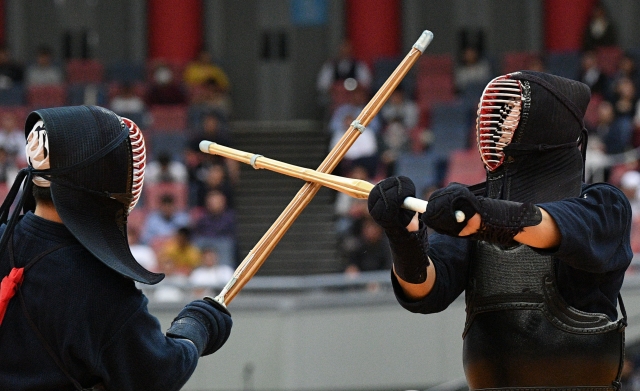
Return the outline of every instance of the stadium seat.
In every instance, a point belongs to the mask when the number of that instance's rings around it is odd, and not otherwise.
[[[588,128],[594,127],[597,123],[599,115],[598,112],[600,103],[603,101],[602,95],[595,93],[597,94],[592,94],[591,99],[587,107],[584,118],[585,124]]]
[[[0,89],[0,106],[20,106],[25,104],[25,90],[24,86],[20,85],[15,85],[9,88],[4,88]]]
[[[482,182],[484,182],[486,178],[486,173],[478,150],[474,147],[463,150],[454,151],[450,154],[448,163],[447,172],[445,177],[444,184],[448,184],[454,182],[470,185]]]
[[[106,82],[127,83],[133,83],[145,81],[146,72],[144,64],[135,62],[123,61],[119,61],[107,65],[105,71]]]
[[[554,52],[548,53],[545,59],[545,64],[547,72],[559,76],[575,80],[577,80],[580,71],[581,55],[580,51],[567,51],[563,52]]]
[[[622,57],[624,53],[622,48],[618,46],[607,46],[605,47],[598,47],[596,50],[596,56],[598,65],[603,73],[607,76],[611,76],[615,74],[617,69],[620,58]]]
[[[67,89],[65,85],[61,84],[57,84],[55,85],[35,85],[27,87],[27,105],[33,109],[51,107],[65,106],[67,102]]]
[[[184,132],[188,127],[188,105],[155,105],[148,108],[149,120],[148,129],[154,131],[171,131]]]
[[[455,90],[453,76],[449,74],[437,74],[431,75],[423,74],[419,74],[417,80],[416,100],[419,106],[429,109],[432,104],[444,102],[451,102],[455,100]]]
[[[469,133],[472,123],[472,108],[462,101],[459,100],[451,103],[439,103],[434,105],[431,110],[431,128],[434,138],[431,146],[441,157],[445,157],[454,151],[468,148]]]
[[[69,105],[91,105],[108,106],[108,90],[106,85],[102,83],[81,84],[76,83],[74,84],[70,84],[67,89],[68,93],[67,101]]]
[[[418,75],[426,75],[441,74],[452,75],[454,67],[454,60],[452,55],[448,54],[424,54],[418,61]]]
[[[68,83],[102,83],[104,79],[104,66],[100,61],[93,59],[69,59],[66,64],[66,79]]]
[[[167,153],[171,154],[172,158],[177,161],[184,161],[184,151],[188,144],[188,139],[184,133],[171,131],[173,132],[151,132],[145,135],[147,147],[147,157],[149,160],[157,158],[160,153]]]
[[[528,69],[529,66],[532,60],[538,56],[538,53],[534,52],[530,52],[507,52],[503,54],[502,59],[502,64],[501,69],[504,74],[522,70]]]
[[[411,179],[414,183],[416,187],[416,193],[418,197],[427,189],[431,186],[438,184],[438,163],[436,155],[430,152],[426,152],[414,153],[413,152],[401,154],[396,161],[395,171],[394,175],[399,176],[405,176]]]

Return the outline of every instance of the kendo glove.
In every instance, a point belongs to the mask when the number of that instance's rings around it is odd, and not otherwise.
[[[193,342],[197,349],[200,356],[205,356],[213,353],[222,347],[229,337],[232,325],[232,320],[229,311],[221,304],[210,298],[207,297],[202,300],[196,300],[186,305],[173,321],[170,327],[167,331],[166,335],[173,338],[184,338]]]
[[[406,229],[416,212],[401,208],[405,197],[415,197],[415,186],[409,177],[399,176],[384,179],[373,187],[368,197],[368,210],[373,219],[384,229],[389,241],[393,259],[394,269],[396,275],[405,281],[416,284],[424,282],[426,278],[426,269],[429,264],[429,260],[426,251],[428,247],[426,228],[416,232],[410,232]]]
[[[428,201],[427,209],[421,217],[422,222],[437,232],[456,237],[464,229],[468,222],[476,213],[480,213],[481,221],[480,227],[477,232],[468,237],[472,239],[487,241],[498,244],[507,245],[513,244],[513,238],[526,227],[538,225],[543,219],[539,208],[533,204],[479,197],[475,196],[467,187],[458,183],[453,183],[444,188],[434,191]],[[464,212],[464,219],[458,223],[456,217],[456,211]]]

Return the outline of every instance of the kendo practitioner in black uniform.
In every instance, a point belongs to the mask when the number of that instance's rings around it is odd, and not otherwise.
[[[618,390],[624,354],[624,334],[626,316],[619,292],[632,255],[630,244],[631,211],[629,203],[621,191],[608,183],[585,184],[583,171],[587,140],[583,119],[590,97],[589,88],[583,83],[544,73],[524,71],[498,76],[487,85],[479,103],[477,123],[478,148],[487,173],[486,182],[471,186],[453,183],[431,193],[426,211],[416,218],[415,213],[399,208],[404,198],[416,195],[412,181],[405,177],[386,178],[375,186],[368,198],[370,215],[385,229],[393,255],[392,283],[398,302],[410,312],[431,313],[442,311],[464,291],[467,316],[463,334],[463,366],[470,389],[518,390],[531,388],[549,390]],[[427,226],[436,231],[427,236]]]
[[[27,117],[25,128],[27,139],[26,152],[29,166],[21,171],[0,209],[0,275],[3,279],[0,288],[0,390],[180,390],[193,373],[200,357],[216,352],[228,339],[232,325],[231,317],[226,308],[209,298],[194,301],[183,307],[165,334],[157,320],[147,309],[148,298],[134,285],[136,281],[146,284],[156,284],[165,276],[145,270],[132,256],[127,241],[127,216],[139,199],[143,184],[146,152],[143,135],[135,123],[108,110],[94,106],[76,106],[36,110]]]

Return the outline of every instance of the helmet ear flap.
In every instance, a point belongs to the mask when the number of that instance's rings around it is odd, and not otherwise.
[[[131,201],[128,206],[128,212],[131,212],[139,200],[141,195],[144,179],[144,175],[146,164],[146,148],[144,138],[140,129],[134,122],[126,118],[122,118],[123,123],[129,130],[129,139],[131,147],[132,159],[131,186],[130,192],[132,196]]]

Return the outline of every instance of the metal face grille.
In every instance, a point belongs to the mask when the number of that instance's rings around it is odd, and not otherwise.
[[[495,78],[486,87],[479,102],[476,129],[477,133],[477,142],[481,157],[486,167],[491,171],[497,169],[504,161],[504,154],[503,150],[511,141],[521,118],[522,98],[522,87],[520,81],[511,79],[507,75]]]
[[[144,173],[146,165],[146,151],[144,139],[141,131],[137,125],[132,121],[126,118],[121,118],[129,130],[129,135],[132,151],[133,175],[131,192],[133,197],[128,209],[129,212],[135,207],[141,195],[144,177]]]

